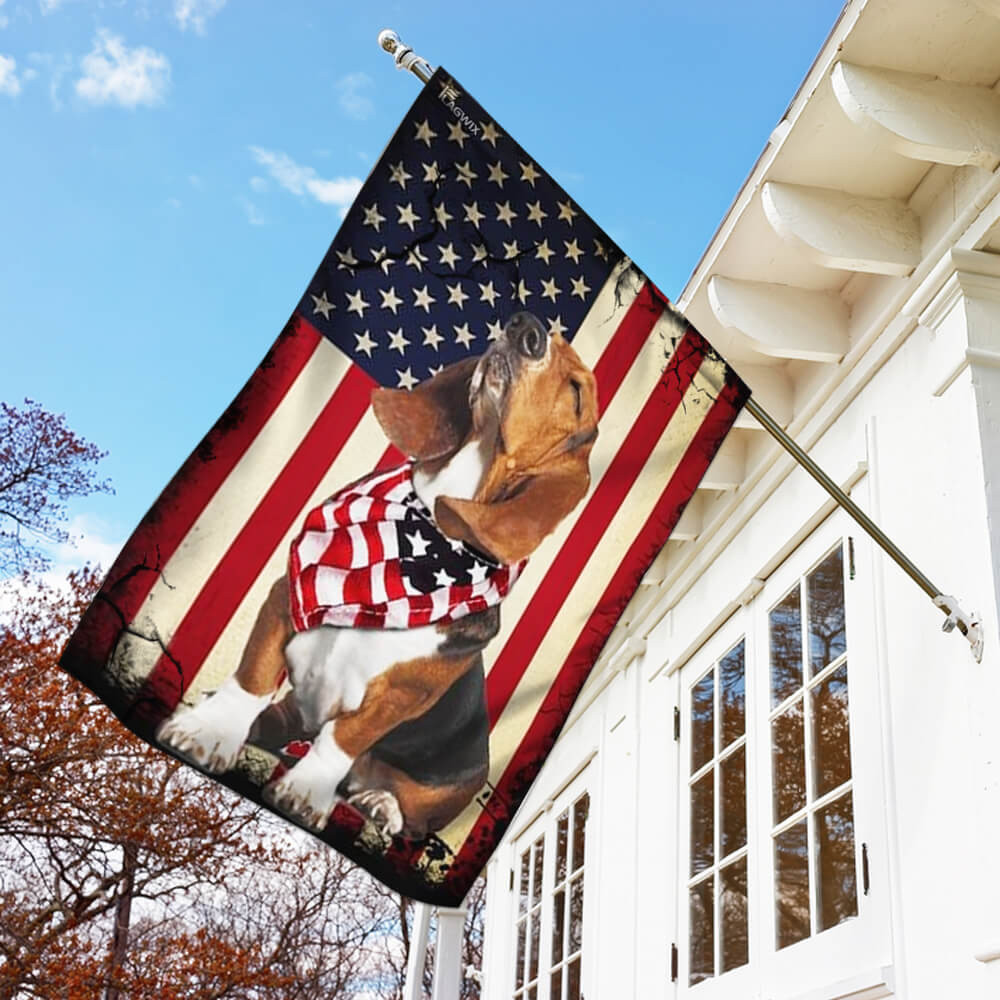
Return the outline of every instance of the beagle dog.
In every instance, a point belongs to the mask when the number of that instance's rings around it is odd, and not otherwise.
[[[595,377],[561,335],[550,335],[534,315],[522,312],[511,317],[503,332],[480,358],[457,362],[410,391],[379,388],[373,394],[374,413],[390,441],[413,460],[401,469],[373,474],[337,494],[311,515],[292,549],[289,573],[275,583],[258,614],[235,674],[195,707],[178,711],[157,728],[159,743],[211,773],[230,770],[246,742],[278,752],[293,740],[312,741],[306,754],[264,789],[272,806],[316,831],[325,827],[337,802],[345,799],[389,835],[423,836],[448,824],[484,785],[488,770],[488,735],[482,650],[499,629],[499,602],[526,559],[586,494],[598,416]],[[336,568],[322,564],[328,553],[341,551],[339,531],[400,541],[410,578],[400,599],[390,600],[384,562],[376,569],[380,585],[352,586],[355,554],[351,548]],[[444,558],[465,559],[472,583],[463,590],[451,575],[427,574],[413,555],[435,544]],[[342,528],[343,517],[360,510],[405,518],[394,535],[355,524]],[[275,701],[287,677],[291,689]],[[400,499],[408,489],[413,510]],[[459,600],[441,601],[442,589]]]

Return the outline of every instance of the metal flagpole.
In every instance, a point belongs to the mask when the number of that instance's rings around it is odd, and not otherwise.
[[[976,661],[980,663],[983,650],[983,636],[981,624],[976,615],[965,612],[954,597],[946,595],[929,580],[915,565],[819,466],[808,455],[752,397],[746,402],[746,408],[777,441],[862,528],[917,584],[946,616],[942,629],[948,633],[956,628],[967,638]],[[411,48],[403,44],[395,32],[385,29],[379,36],[379,45],[393,56],[398,68],[408,70],[426,84],[435,72],[427,62],[415,54]]]

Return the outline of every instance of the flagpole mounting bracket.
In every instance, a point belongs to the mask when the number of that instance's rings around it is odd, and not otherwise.
[[[389,29],[383,29],[378,36],[378,42],[381,48],[393,56],[398,69],[410,71],[424,83],[429,82],[435,71],[426,60],[416,54],[413,49],[403,43],[396,32]]]
[[[960,607],[956,598],[949,595],[940,594],[933,598],[933,603],[945,613],[946,618],[942,626],[943,632],[951,632],[957,627],[970,643],[972,653],[977,663],[982,661],[984,639],[981,621],[976,613],[967,613]]]

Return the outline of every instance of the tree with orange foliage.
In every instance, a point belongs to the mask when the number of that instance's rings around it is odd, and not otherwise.
[[[412,907],[325,846],[137,739],[92,694],[56,667],[60,650],[98,586],[98,572],[88,569],[72,574],[66,587],[54,587],[26,572],[6,583],[18,593],[0,627],[0,1000],[175,1000],[316,1000],[333,997],[401,998]],[[41,558],[21,532],[52,537],[66,497],[105,488],[91,468],[101,453],[66,430],[63,420],[27,403],[28,414],[0,404],[0,431],[14,426],[16,442],[0,438],[0,510],[17,528],[0,528],[0,566],[39,566]],[[51,474],[37,471],[41,455],[55,463]],[[36,427],[46,440],[32,447],[28,427]]]

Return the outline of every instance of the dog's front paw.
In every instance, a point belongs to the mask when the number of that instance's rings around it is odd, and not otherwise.
[[[258,696],[245,692],[234,678],[229,678],[218,689],[193,708],[179,711],[158,726],[155,736],[157,741],[191,763],[213,773],[221,773],[233,767],[247,738],[251,724],[257,716],[270,701],[270,695]]]
[[[264,790],[264,799],[274,808],[314,830],[320,831],[325,828],[337,803],[336,785],[313,764],[308,755],[280,778]]]
[[[402,832],[404,824],[403,816],[397,799],[392,793],[386,790],[377,789],[360,792],[350,797],[348,803],[364,815],[370,818],[384,836],[394,836]]]
[[[244,744],[246,733],[229,727],[214,725],[215,720],[205,718],[206,713],[202,713],[197,708],[180,711],[160,725],[156,732],[156,740],[190,763],[213,773],[221,773],[233,767]]]

